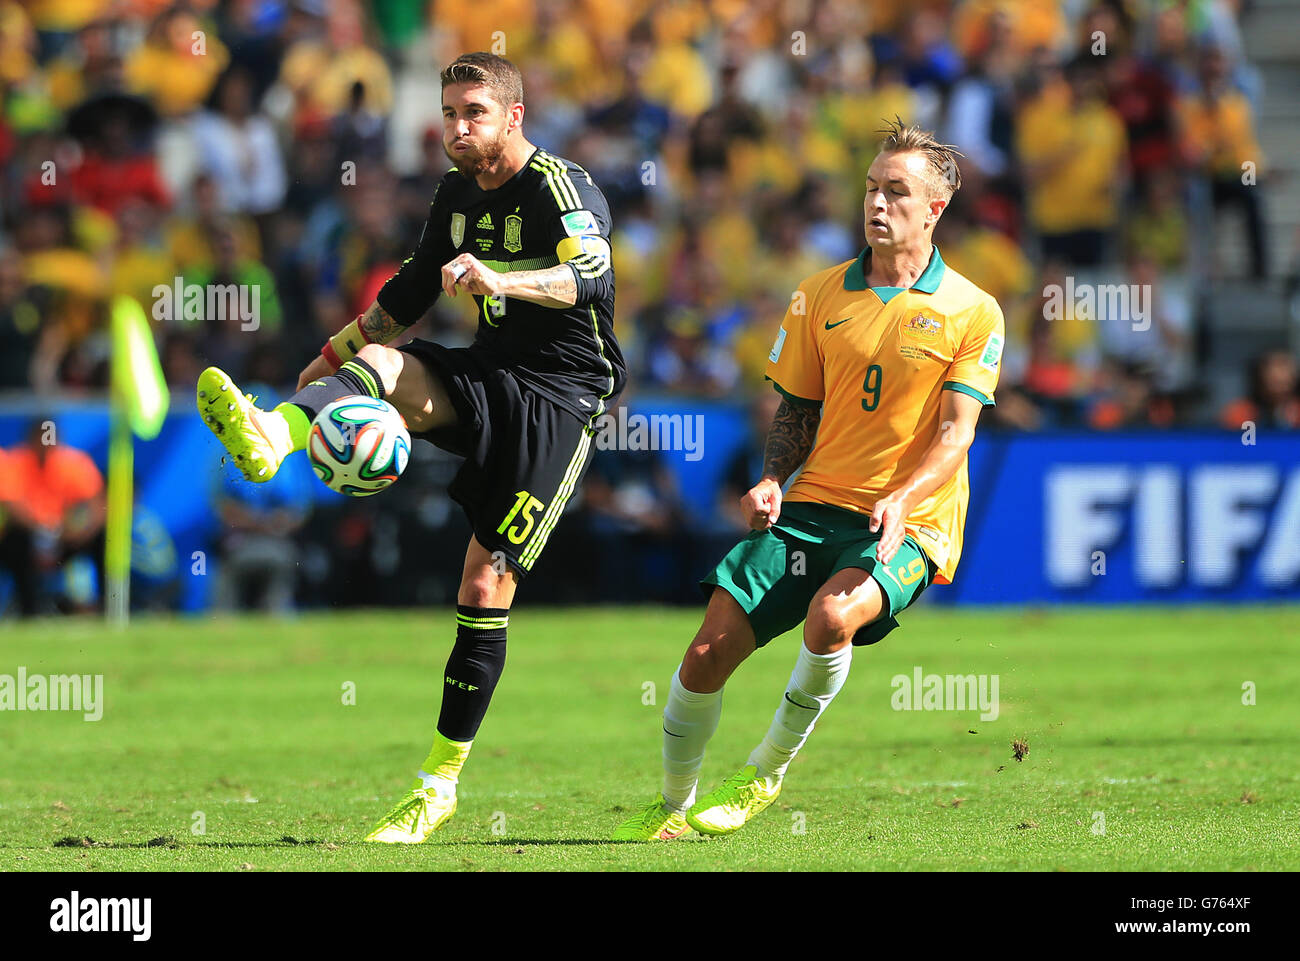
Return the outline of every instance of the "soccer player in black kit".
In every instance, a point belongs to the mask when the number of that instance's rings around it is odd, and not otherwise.
[[[409,793],[366,835],[367,842],[420,843],[455,814],[458,777],[504,666],[509,611],[519,579],[531,569],[590,462],[597,419],[615,402],[626,381],[626,367],[613,332],[614,280],[609,243],[610,217],[606,200],[582,167],[534,147],[523,135],[523,84],[519,69],[499,56],[481,52],[462,55],[441,73],[444,147],[455,166],[437,186],[418,246],[364,314],[332,338],[300,375],[297,394],[271,411],[260,410],[216,367],[204,371],[198,382],[199,412],[250,481],[268,481],[287,454],[305,447],[311,421],[320,409],[338,398],[357,394],[386,399],[403,415],[412,434],[467,458],[448,491],[465,509],[473,528],[458,594],[456,641],[443,676],[443,697],[434,743]],[[421,318],[440,292],[454,297],[464,290],[478,304],[478,330],[471,347],[455,349],[416,339],[397,349],[384,346]]]

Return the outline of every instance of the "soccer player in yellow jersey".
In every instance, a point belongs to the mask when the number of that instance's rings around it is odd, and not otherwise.
[[[864,205],[866,246],[857,258],[813,275],[799,284],[770,355],[766,375],[783,397],[768,434],[763,478],[741,499],[753,529],[701,583],[711,595],[703,622],[673,678],[663,717],[663,787],[661,795],[615,831],[615,840],[673,839],[694,830],[709,834],[733,833],[777,798],[787,767],[847,677],[853,645],[876,643],[898,624],[895,618],[932,582],[950,583],[960,556],[968,497],[967,456],[981,409],[993,402],[1004,338],[1003,316],[994,298],[945,265],[931,238],[935,225],[960,182],[955,149],[900,121],[892,126],[868,172]],[[719,722],[723,685],[746,656],[803,621],[803,645],[769,730],[739,772],[696,801],[696,785],[705,749]],[[802,471],[783,497],[782,486],[802,464]]]

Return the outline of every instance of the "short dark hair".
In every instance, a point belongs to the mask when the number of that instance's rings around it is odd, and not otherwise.
[[[523,103],[523,76],[514,64],[504,58],[494,54],[480,51],[461,55],[443,70],[440,77],[442,88],[452,84],[481,84],[488,87],[497,101],[507,109],[515,103]]]

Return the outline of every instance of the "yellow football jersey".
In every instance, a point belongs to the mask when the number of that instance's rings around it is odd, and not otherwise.
[[[925,271],[911,288],[868,288],[870,247],[853,260],[814,274],[798,285],[768,360],[766,376],[791,403],[824,408],[815,445],[785,499],[821,503],[870,514],[877,500],[901,486],[919,465],[939,431],[941,390],[958,390],[992,405],[1004,340],[1004,317],[995,299],[945,264],[936,246]],[[960,556],[969,489],[965,459],[955,475],[911,512],[904,525],[937,565],[936,582],[950,583]]]

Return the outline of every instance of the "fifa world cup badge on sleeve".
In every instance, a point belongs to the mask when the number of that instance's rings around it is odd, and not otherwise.
[[[996,333],[991,333],[980,361],[980,366],[992,371],[996,371],[998,366],[1003,347],[1003,338]]]
[[[778,334],[769,356],[769,361],[774,363],[778,361],[787,335],[786,328],[781,328]]]

